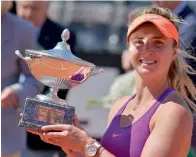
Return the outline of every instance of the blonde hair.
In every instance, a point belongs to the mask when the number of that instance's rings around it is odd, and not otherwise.
[[[192,55],[185,51],[181,50],[178,47],[177,51],[177,55],[176,59],[172,62],[169,70],[168,77],[170,85],[179,92],[182,97],[183,97],[190,107],[191,108],[195,111],[196,111],[196,105],[193,100],[196,100],[196,89],[193,83],[189,77],[188,75],[194,75],[196,74],[196,70],[195,70],[190,66],[186,63],[186,59],[191,59],[195,61],[196,63],[196,57],[192,56]],[[139,16],[146,14],[156,14],[162,16],[166,18],[172,22],[178,30],[178,24],[184,22],[183,20],[179,18],[175,15],[168,9],[167,8],[155,7],[144,7],[146,8],[141,8],[134,11],[129,15],[129,24],[136,18]]]

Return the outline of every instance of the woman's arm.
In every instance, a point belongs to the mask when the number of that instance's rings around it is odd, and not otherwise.
[[[141,157],[186,157],[188,153],[190,146],[192,132],[192,128],[193,122],[191,114],[182,106],[178,104],[172,103],[174,102],[170,102],[168,103],[163,105],[159,108],[155,114],[155,124],[142,152]]]

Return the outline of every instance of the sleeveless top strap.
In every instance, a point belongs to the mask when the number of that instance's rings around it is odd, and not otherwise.
[[[164,99],[173,92],[176,90],[170,87],[166,89],[156,101],[146,114],[147,117],[145,118],[149,117],[150,120],[151,118],[161,104]]]
[[[160,104],[171,92],[176,91],[171,87],[170,87],[166,89],[160,96],[154,104],[153,107],[153,109],[155,105],[156,107],[154,108],[157,108]],[[117,115],[123,114],[122,113],[128,104],[128,103],[137,95],[135,94],[131,96],[122,106],[116,114]]]
[[[166,89],[157,100],[158,101],[156,102],[160,104],[168,95],[174,91],[176,90],[171,87],[170,87]]]
[[[121,115],[124,110],[129,102],[134,98],[136,94],[135,94],[131,96],[122,106],[116,114],[117,115]]]

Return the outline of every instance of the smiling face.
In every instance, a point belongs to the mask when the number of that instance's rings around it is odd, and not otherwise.
[[[138,73],[139,75],[143,77],[154,78],[158,76],[164,76],[168,74],[169,69],[172,62],[175,58],[176,56],[174,44],[174,40],[172,39],[167,38],[158,30],[156,26],[151,23],[146,23],[141,25],[130,35],[129,42],[129,49],[131,57],[131,61],[134,68]]]

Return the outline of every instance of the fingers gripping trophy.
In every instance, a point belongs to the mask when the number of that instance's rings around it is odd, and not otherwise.
[[[85,81],[91,76],[99,74],[102,70],[95,72],[95,65],[89,62],[83,60],[73,55],[70,49],[68,44],[66,43],[70,36],[69,30],[65,29],[62,33],[61,37],[63,42],[58,42],[54,49],[47,50],[43,50],[39,51],[26,49],[25,52],[26,56],[25,57],[16,49],[15,54],[26,62],[33,76],[39,81],[43,84],[50,87],[50,92],[46,95],[40,94],[33,98],[26,98],[24,109],[19,122],[19,127],[32,128],[30,129],[40,130],[42,126],[53,124],[72,124],[75,111],[75,107],[68,105],[65,100],[58,98],[57,93],[59,89],[69,89],[77,86],[81,84]]]

